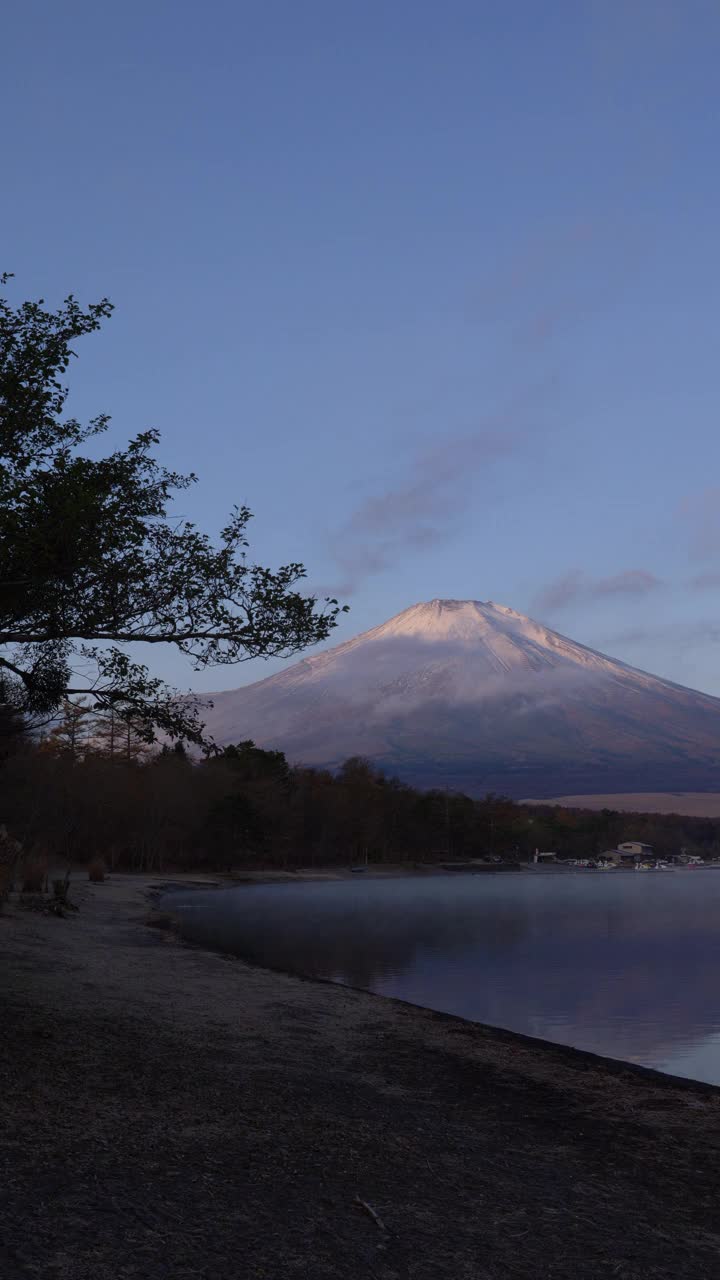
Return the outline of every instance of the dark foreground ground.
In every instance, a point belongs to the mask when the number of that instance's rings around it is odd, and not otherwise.
[[[268,972],[185,946],[143,924],[148,881],[130,877],[77,891],[82,911],[67,921],[16,913],[0,919],[0,1278],[42,1277],[70,1280],[284,1280],[291,1277],[393,1280],[648,1278],[720,1278],[720,1091],[659,1080],[647,1072],[607,1068],[589,1057],[547,1048],[373,996]]]

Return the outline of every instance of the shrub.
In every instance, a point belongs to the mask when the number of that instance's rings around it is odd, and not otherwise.
[[[88,870],[89,880],[96,883],[104,882],[106,875],[106,867],[104,861],[100,858],[95,858],[89,863]]]
[[[42,893],[47,883],[48,864],[45,858],[35,858],[27,863],[23,871],[22,888],[22,893]]]
[[[53,879],[53,897],[45,904],[45,912],[64,918],[67,911],[78,911],[77,906],[69,900],[68,894],[69,890],[69,871],[63,879]]]
[[[52,883],[54,901],[66,904],[68,896],[69,881],[67,877],[54,879]]]

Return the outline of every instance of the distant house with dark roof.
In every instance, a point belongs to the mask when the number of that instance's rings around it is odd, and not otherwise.
[[[654,856],[653,846],[644,842],[634,841],[627,841],[618,844],[617,849],[607,852],[603,857],[610,858],[619,863],[626,862],[640,862],[651,860]]]

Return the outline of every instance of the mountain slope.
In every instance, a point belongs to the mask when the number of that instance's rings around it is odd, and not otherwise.
[[[207,713],[208,730],[220,744],[252,737],[259,745],[283,749],[293,762],[335,767],[350,755],[361,754],[415,785],[452,787],[478,795],[494,789],[514,796],[607,791],[720,790],[720,700],[665,681],[589,649],[504,606],[492,602],[437,600],[412,606],[380,626],[245,688],[213,695],[214,708]]]

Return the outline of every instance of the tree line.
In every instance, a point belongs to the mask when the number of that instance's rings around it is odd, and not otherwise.
[[[720,852],[720,823],[713,819],[568,810],[557,806],[524,806],[496,794],[478,800],[452,791],[421,791],[388,776],[360,757],[347,760],[335,771],[290,765],[281,751],[262,750],[249,740],[194,760],[181,744],[150,748],[125,720],[118,724],[80,704],[66,703],[63,715],[44,738],[21,733],[22,725],[0,714],[0,819],[30,857],[77,864],[101,857],[110,869],[144,872],[201,869],[236,873],[260,867],[291,868],[373,863],[460,861],[482,857],[525,862],[537,847],[565,856],[591,857],[630,837],[651,843],[663,857],[685,850],[711,856]]]

